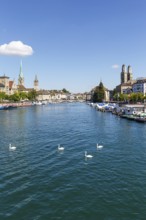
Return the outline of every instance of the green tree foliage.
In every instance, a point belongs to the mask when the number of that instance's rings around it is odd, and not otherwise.
[[[119,101],[127,102],[128,100],[128,94],[120,94],[118,98],[118,102]]]
[[[37,94],[35,90],[30,91],[29,93],[23,92],[17,92],[11,95],[7,95],[3,92],[0,92],[0,101],[6,100],[13,101],[19,101],[28,99],[32,101],[35,100],[36,100],[36,98]]]
[[[145,97],[142,93],[138,93],[124,94],[115,93],[113,97],[114,100],[117,101],[121,101],[122,103],[122,101],[126,102],[135,103],[139,102],[143,102],[143,101]]]
[[[98,99],[98,87],[96,87],[93,94],[93,99],[92,97],[93,101],[94,102],[99,102],[97,101]]]
[[[20,100],[23,100],[28,99],[28,94],[25,92],[19,92]]]
[[[63,87],[62,92],[67,93],[69,93],[69,91],[64,88]]]
[[[4,101],[2,100],[6,99],[6,95],[5,92],[0,92],[0,101]]]
[[[102,102],[104,100],[105,94],[105,90],[102,82],[100,82],[99,86],[96,87],[93,94],[93,102]]]
[[[120,94],[118,93],[114,93],[113,98],[114,101],[119,101]]]
[[[132,103],[141,102],[144,100],[144,95],[141,93],[131,93],[130,96],[130,100]]]
[[[38,93],[34,90],[30,91],[27,95],[28,99],[32,101],[36,100],[37,94]]]
[[[20,101],[20,97],[19,93],[14,93],[14,94],[9,96],[9,100],[12,101]]]

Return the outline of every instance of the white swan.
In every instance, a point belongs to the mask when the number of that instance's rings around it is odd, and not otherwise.
[[[64,151],[64,147],[60,146],[60,144],[58,144],[58,150],[62,151],[63,149]]]
[[[103,148],[103,145],[101,145],[97,144],[97,149],[99,149]]]
[[[85,157],[88,158],[92,158],[94,156],[87,154],[87,151],[85,151]]]
[[[9,145],[9,150],[15,150],[16,148],[16,147],[11,145],[11,142]]]

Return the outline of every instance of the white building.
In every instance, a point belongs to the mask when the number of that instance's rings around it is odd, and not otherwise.
[[[56,101],[67,100],[67,94],[63,93],[61,92],[63,91],[53,91],[49,90],[51,91],[47,90],[39,90],[37,93],[37,100],[40,101],[46,100],[49,101]]]
[[[110,99],[110,93],[108,89],[105,89],[105,100],[107,103]]]
[[[143,93],[141,94],[146,95],[146,78],[141,78],[137,79],[137,80],[132,86],[133,93]]]

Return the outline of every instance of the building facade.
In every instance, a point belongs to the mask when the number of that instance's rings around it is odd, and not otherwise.
[[[121,77],[121,82],[118,86],[117,85],[115,89],[117,93],[126,94],[128,94],[132,92],[132,86],[136,81],[137,80],[133,80],[133,75],[131,66],[129,65],[127,69],[124,63],[122,66]]]
[[[138,80],[133,84],[132,89],[134,93],[143,93],[141,94],[146,95],[146,78],[138,78],[140,79],[136,79]]]
[[[17,85],[14,79],[13,81],[9,81],[9,95],[13,95],[16,91],[17,93]]]
[[[5,76],[0,76],[0,91],[5,93],[8,94],[9,94],[9,77],[8,77],[4,75]]]
[[[22,70],[22,63],[21,61],[20,68],[20,69],[18,77],[18,84],[16,84],[15,80],[9,80],[9,77],[4,75],[2,76],[0,76],[0,92],[3,92],[8,95],[12,95],[18,91],[23,92],[28,92],[33,90],[34,89],[37,91],[39,91],[39,82],[37,78],[37,76],[35,76],[34,84],[34,88],[29,88],[25,88],[24,83],[24,78]]]

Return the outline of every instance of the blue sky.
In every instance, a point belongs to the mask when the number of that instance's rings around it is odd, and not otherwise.
[[[22,61],[22,66],[26,87],[32,88],[35,76],[37,73],[40,89],[60,89],[65,88],[71,92],[88,92],[102,80],[104,86],[110,89],[114,89],[120,82],[120,74],[122,64],[131,65],[133,72],[133,78],[142,77],[146,77],[146,15],[145,11],[146,7],[146,0],[24,0],[0,0],[1,9],[0,22],[0,49],[3,49],[0,55],[0,75],[6,74],[11,80],[15,79],[17,83],[21,59]],[[10,45],[12,41],[15,43],[20,41],[28,53],[27,55],[21,54],[19,50],[14,54],[4,53],[3,45]]]

